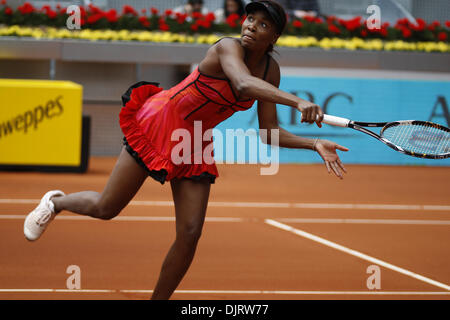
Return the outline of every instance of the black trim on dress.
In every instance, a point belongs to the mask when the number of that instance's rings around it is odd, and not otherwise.
[[[204,107],[206,105],[212,101],[210,100],[209,100],[205,102],[201,105],[190,112],[184,119],[185,120],[187,120],[187,118],[197,111]]]
[[[163,169],[159,170],[149,170],[143,161],[139,156],[137,152],[133,150],[131,146],[128,143],[125,137],[123,139],[123,143],[125,147],[127,152],[131,155],[138,164],[147,171],[148,175],[163,185],[165,182],[168,174],[167,170]],[[205,178],[209,180],[209,183],[214,184],[215,182],[216,176],[205,171],[200,174],[201,175],[196,175],[188,177],[184,177],[182,178],[198,181]],[[179,177],[175,179],[180,179]]]
[[[159,83],[153,82],[142,81],[138,82],[129,87],[126,92],[122,95],[122,103],[124,107],[129,101],[130,101],[131,97],[132,90],[138,87],[145,85],[152,85],[158,87],[159,87]]]

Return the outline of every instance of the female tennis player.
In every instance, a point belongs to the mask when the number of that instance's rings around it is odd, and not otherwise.
[[[202,158],[201,164],[192,160],[196,153],[182,155],[184,163],[176,164],[172,160],[174,148],[180,141],[172,141],[172,135],[178,128],[194,134],[194,121],[201,121],[203,131],[212,128],[236,112],[250,108],[256,99],[260,129],[279,129],[279,147],[312,149],[322,157],[328,171],[340,178],[345,170],[335,150],[349,150],[331,141],[299,137],[279,127],[276,114],[276,104],[281,104],[295,108],[302,113],[301,122],[316,123],[320,128],[323,115],[321,108],[310,102],[278,89],[280,78],[280,68],[270,54],[286,23],[286,15],[283,8],[275,2],[267,0],[248,3],[246,7],[247,17],[243,24],[240,38],[223,38],[211,47],[197,68],[183,82],[165,91],[150,82],[140,82],[131,87],[123,96],[124,106],[120,113],[120,123],[124,136],[124,147],[102,193],[87,191],[65,195],[61,190],[46,192],[37,208],[28,215],[24,224],[24,232],[27,239],[33,241],[39,238],[56,214],[64,210],[79,214],[107,220],[114,218],[131,200],[149,175],[161,183],[170,181],[175,208],[176,222],[176,238],[163,263],[160,275],[151,299],[169,299],[190,266],[200,237],[205,217],[211,185],[218,175],[216,164]],[[202,151],[209,142],[203,142]],[[271,144],[270,135],[265,142]]]

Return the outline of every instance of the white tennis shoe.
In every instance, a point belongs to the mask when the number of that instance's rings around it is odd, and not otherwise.
[[[41,200],[39,204],[26,218],[24,224],[24,234],[27,240],[34,241],[38,239],[43,233],[51,221],[55,218],[54,205],[50,198],[57,196],[62,196],[66,195],[61,191],[56,190],[47,192]]]

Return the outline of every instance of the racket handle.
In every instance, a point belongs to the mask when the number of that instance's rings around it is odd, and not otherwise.
[[[342,127],[347,127],[351,120],[344,118],[339,117],[326,114],[324,114],[324,117],[322,123],[327,123],[325,124]]]

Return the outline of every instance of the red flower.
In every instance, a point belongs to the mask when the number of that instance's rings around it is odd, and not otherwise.
[[[5,14],[8,15],[12,15],[13,13],[12,9],[8,7],[5,9]]]
[[[320,24],[324,22],[324,20],[322,18],[318,17],[317,16],[314,20],[315,23]]]
[[[6,5],[6,0],[1,0],[0,3],[2,5]]]
[[[304,15],[304,19],[309,22],[311,22],[309,23],[315,22],[316,17],[315,19],[315,17],[306,15],[305,17]]]
[[[363,38],[367,37],[368,35],[368,34],[367,30],[363,29],[360,33]]]
[[[102,18],[103,18],[104,15],[101,13],[97,13],[95,14],[94,14],[90,16],[89,16],[87,20],[88,24],[94,24]]]
[[[118,21],[117,11],[114,9],[109,9],[105,14],[106,19],[111,23],[114,23]]]
[[[159,11],[157,8],[152,7],[150,10],[151,10],[152,15],[158,15]]]
[[[86,12],[85,8],[81,6],[82,7],[78,7],[80,8],[80,13],[81,17],[85,17],[86,16]]]
[[[327,19],[327,23],[330,24],[337,20],[338,19],[334,16],[328,16]]]
[[[211,22],[215,20],[216,18],[214,14],[215,13],[209,12],[211,13],[208,13],[205,17],[206,20]]]
[[[168,26],[165,22],[161,23],[160,21],[159,26],[159,30],[164,31],[169,31],[170,29],[169,24]]]
[[[238,14],[234,13],[234,14],[229,15],[226,20],[226,22],[229,26],[233,28],[237,27],[237,20],[240,18]]]
[[[151,26],[150,25],[150,23],[147,18],[148,17],[142,16],[140,17],[138,18],[140,19],[138,19],[142,26],[147,27]]]
[[[168,10],[165,10],[165,15],[167,16],[171,16],[173,13],[174,12],[170,9],[166,9]]]
[[[438,21],[433,21],[432,24],[433,26],[437,27],[441,26],[440,22]]]
[[[101,9],[91,4],[88,5],[88,6],[92,14],[101,14],[104,12]]]
[[[55,19],[57,16],[56,12],[50,9],[46,12],[46,16],[47,15],[49,19]]]
[[[411,30],[409,30],[409,29],[405,27],[405,28],[402,29],[402,34],[404,38],[410,38],[412,34]]]
[[[426,26],[426,22],[422,19],[421,18],[417,18],[416,20],[417,24],[415,27],[417,28],[415,30],[419,31],[423,31],[424,30]]]
[[[407,25],[409,22],[410,21],[406,18],[402,18],[404,19],[400,19],[397,21],[397,25]]]
[[[141,8],[141,13],[145,15],[147,11],[146,10],[144,7],[142,10]]]
[[[202,27],[208,29],[211,27],[211,22],[206,20],[200,20],[202,19],[198,20],[197,20],[196,24],[200,27]]]
[[[380,33],[383,37],[387,37],[388,35],[388,31],[386,27],[382,27],[380,31]]]
[[[203,17],[202,13],[198,12],[194,12],[193,11],[192,16],[194,19],[198,19],[203,18]]]
[[[28,14],[33,12],[37,10],[30,4],[31,3],[25,2],[23,5],[18,7],[18,11],[19,10],[21,14]]]
[[[446,32],[440,32],[438,35],[439,42],[440,41],[445,41],[449,38],[448,37]]]
[[[198,31],[199,26],[195,23],[190,26],[191,30],[195,32]]]
[[[237,20],[239,19],[239,15],[236,13],[234,13],[230,15],[226,18],[229,20]]]
[[[124,16],[126,14],[130,14],[136,16],[138,15],[136,11],[133,7],[129,5],[125,5],[124,7],[123,5],[123,12]]]
[[[420,25],[410,24],[409,23],[408,28],[414,31],[420,32],[423,31],[424,27],[423,26],[423,30],[422,27]]]
[[[340,34],[341,32],[341,31],[338,27],[333,24],[331,24],[328,26],[328,30],[333,33]]]
[[[51,9],[52,8],[48,5],[44,5],[43,7],[42,5],[41,11],[45,13],[49,19],[55,19],[57,17],[57,13]]]
[[[298,20],[294,20],[293,25],[295,28],[301,28],[303,27],[303,23],[302,22]]]
[[[450,20],[449,20],[448,21],[447,20],[445,24],[447,28],[450,28]]]
[[[354,18],[346,21],[345,20],[343,25],[347,30],[352,31],[353,31],[361,27],[361,18],[362,17],[358,16]]]
[[[177,11],[176,16],[176,20],[178,24],[183,24],[186,20],[188,15],[186,14],[178,13]]]

